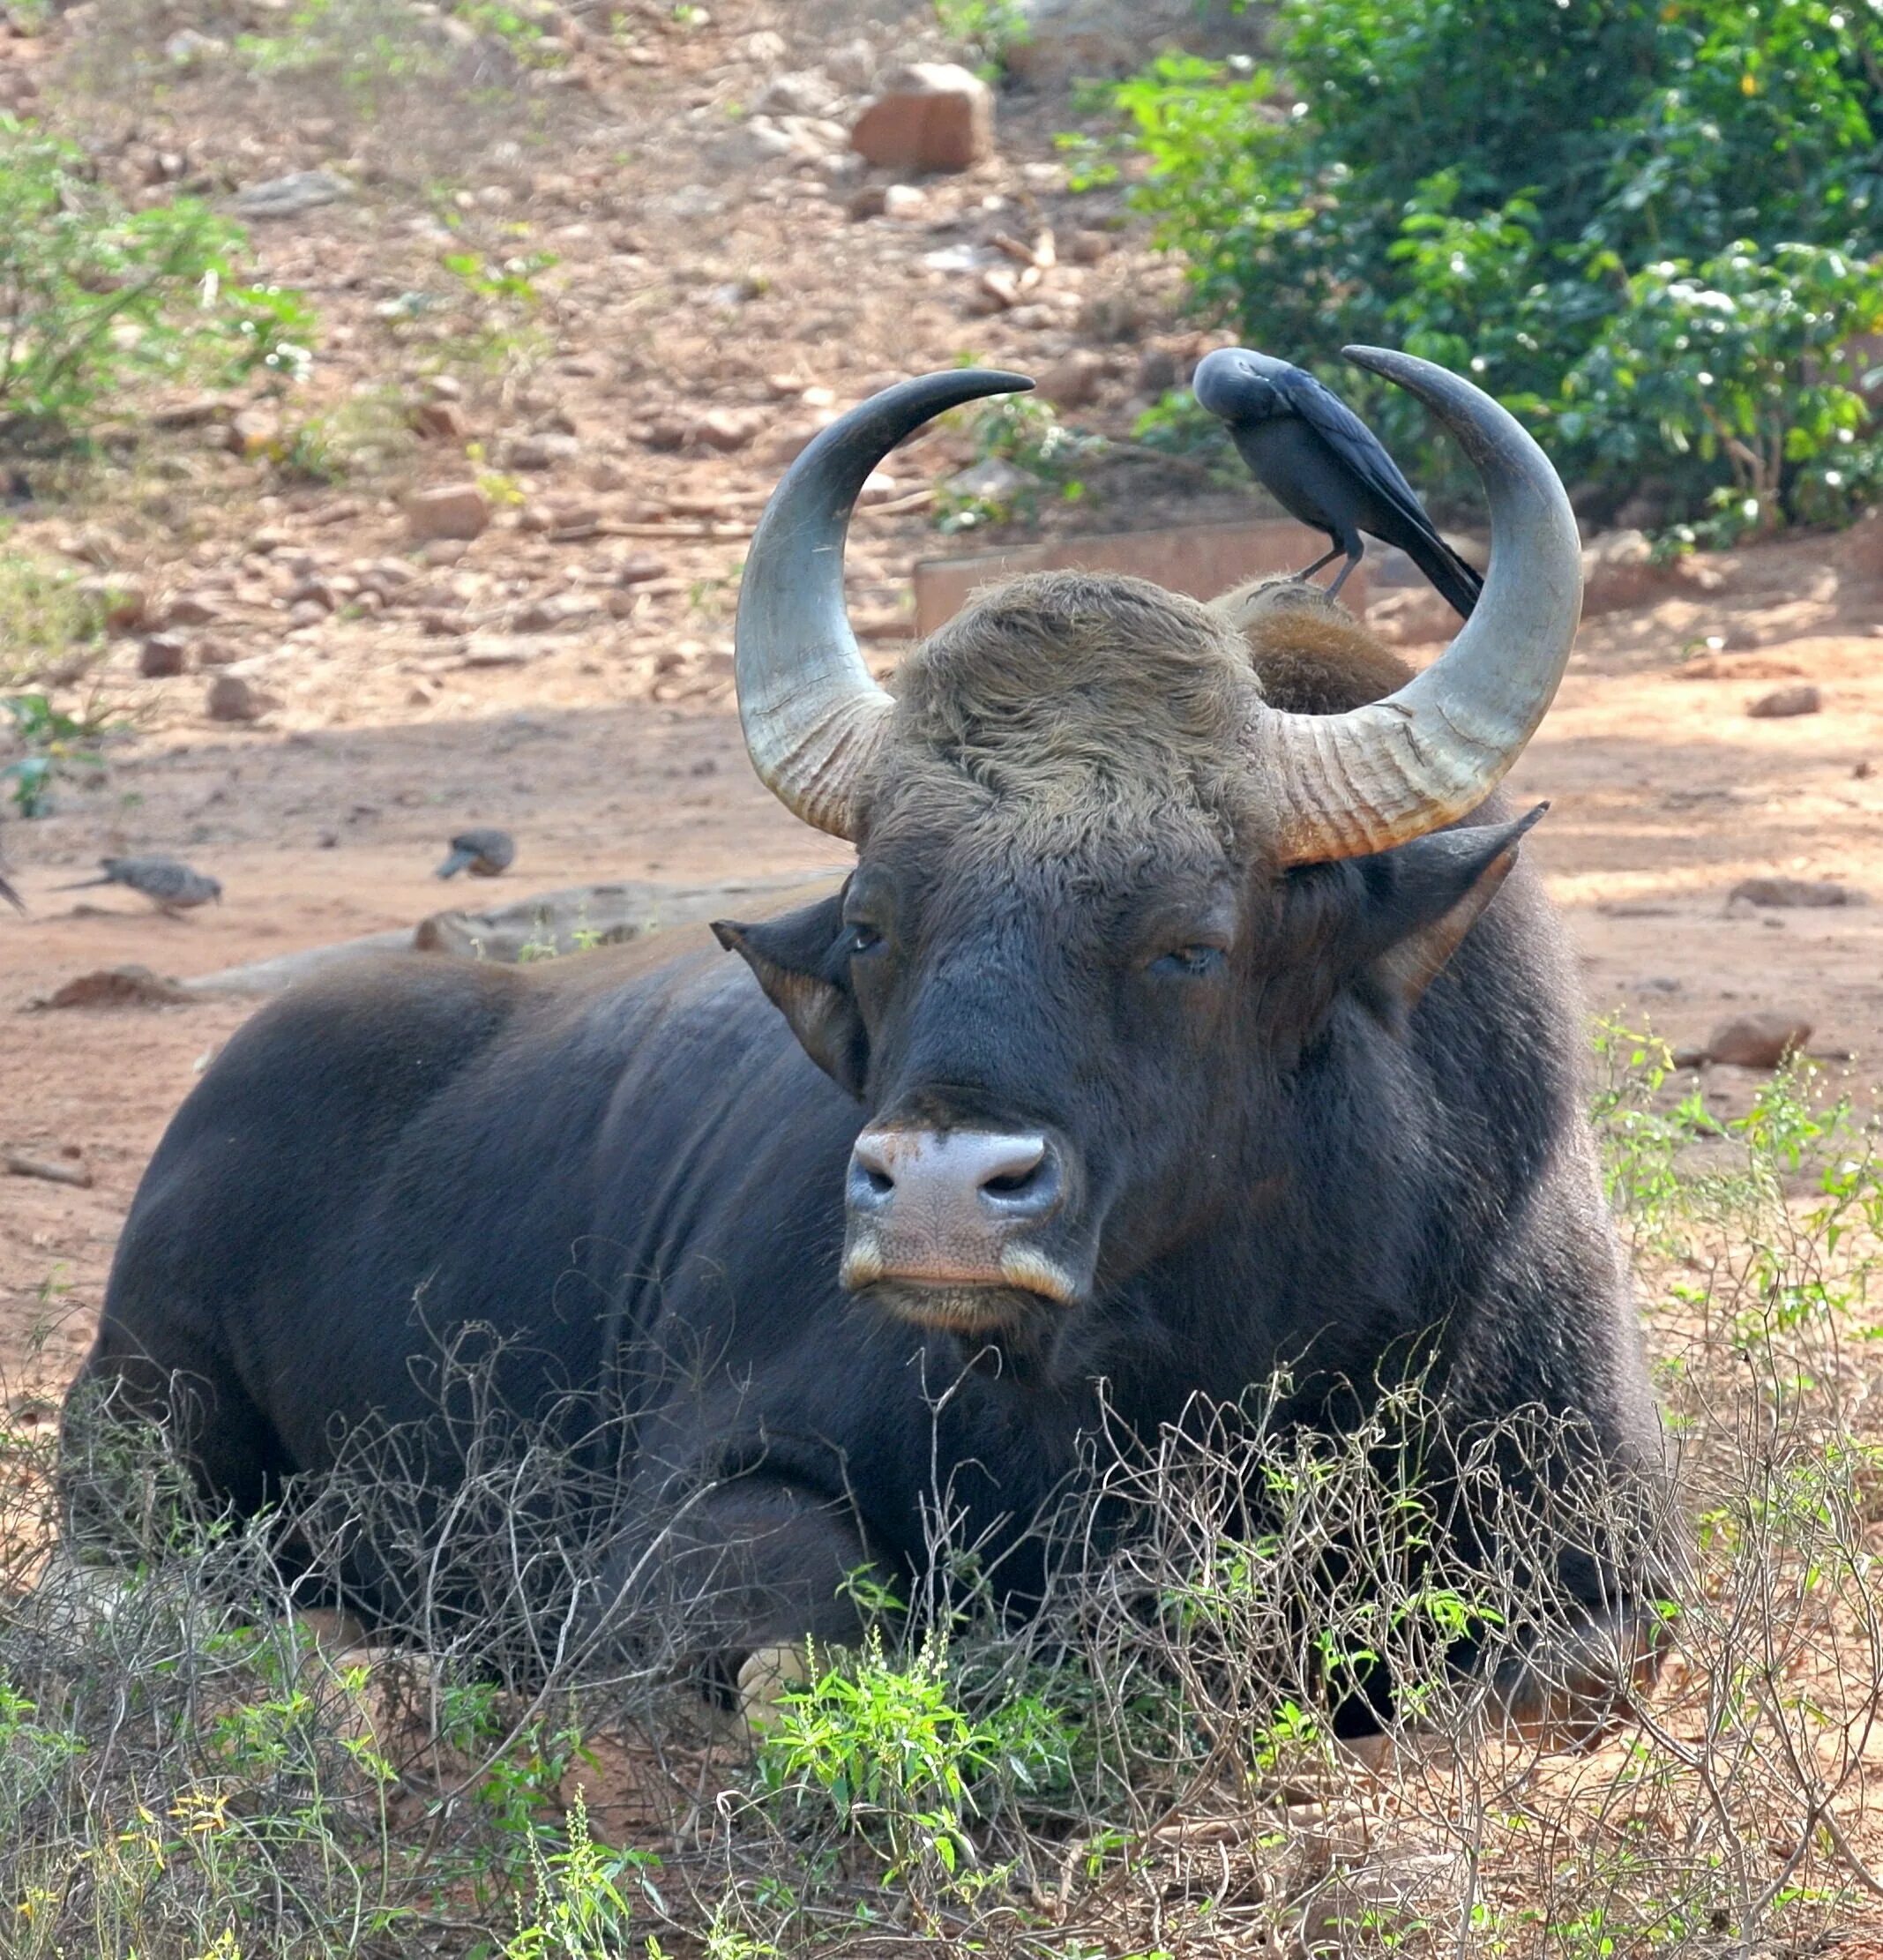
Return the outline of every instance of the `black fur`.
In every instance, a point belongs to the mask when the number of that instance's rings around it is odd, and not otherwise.
[[[1331,1394],[1421,1356],[1461,1412],[1493,1418],[1528,1403],[1583,1418],[1604,1461],[1647,1470],[1658,1448],[1624,1269],[1600,1198],[1579,1103],[1582,1029],[1566,959],[1534,879],[1512,864],[1521,828],[1492,806],[1459,830],[1371,859],[1274,874],[1252,866],[1240,891],[1193,890],[1154,853],[1101,892],[1064,860],[949,863],[942,840],[900,833],[865,845],[857,879],[773,924],[720,930],[749,965],[698,940],[659,964],[628,948],[522,969],[392,956],[315,981],[259,1014],[230,1044],[170,1125],[132,1208],[84,1383],[182,1420],[205,1492],[248,1513],[293,1472],[327,1466],[351,1425],[432,1420],[428,1355],[440,1331],[489,1322],[505,1401],[525,1412],[607,1386],[632,1418],[628,1518],[684,1518],[637,1582],[643,1596],[702,1594],[709,1568],[726,1604],[705,1643],[724,1663],[767,1641],[853,1630],[842,1576],[867,1557],[907,1576],[924,1560],[923,1501],[939,1472],[978,1530],[1011,1542],[1072,1469],[1106,1389],[1124,1425],[1149,1434],[1199,1394],[1231,1402],[1279,1367],[1295,1370],[1298,1414],[1333,1421]],[[923,1328],[837,1284],[847,1157],[866,1113],[1026,1121],[1065,1141],[1080,1193],[1069,1228],[1091,1281],[1081,1303],[1035,1308],[992,1337]],[[1238,923],[1221,969],[1191,976],[1151,956],[1225,904]],[[359,1601],[391,1612],[405,1582],[367,1545],[349,1574]],[[1566,1552],[1563,1578],[1595,1614],[1614,1580],[1595,1560]],[[883,912],[884,945],[852,956],[858,906]],[[1015,1555],[999,1583],[1023,1596],[1037,1580],[1036,1556]],[[610,1553],[616,1582],[647,1547],[634,1530]]]

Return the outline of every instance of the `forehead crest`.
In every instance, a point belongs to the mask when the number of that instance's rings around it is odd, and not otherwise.
[[[911,655],[898,677],[891,775],[920,760],[960,773],[996,794],[1085,792],[1103,801],[1161,794],[1172,802],[1216,801],[1237,770],[1237,737],[1259,698],[1244,644],[1232,627],[1203,606],[1136,579],[1057,572],[1022,577],[982,595]]]

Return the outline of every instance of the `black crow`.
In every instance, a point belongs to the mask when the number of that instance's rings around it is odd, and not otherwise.
[[[1442,540],[1411,488],[1381,443],[1352,411],[1311,374],[1280,359],[1241,348],[1223,348],[1209,354],[1196,370],[1192,386],[1199,405],[1227,424],[1238,452],[1252,473],[1294,518],[1329,535],[1334,547],[1300,575],[1306,578],[1343,552],[1347,562],[1329,589],[1334,595],[1363,556],[1362,531],[1404,550],[1457,612],[1468,617],[1483,587],[1480,574]],[[1365,348],[1349,348],[1344,353],[1365,366]]]

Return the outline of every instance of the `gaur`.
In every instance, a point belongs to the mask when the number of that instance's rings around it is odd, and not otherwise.
[[[862,483],[894,445],[945,408],[1027,383],[971,370],[899,384],[841,418],[790,468],[750,547],[736,631],[738,706],[755,770],[792,812],[856,848],[850,875],[783,915],[518,969],[413,954],[372,959],[292,991],[234,1037],[176,1115],[135,1199],[67,1428],[74,1466],[88,1408],[164,1418],[206,1500],[246,1515],[335,1456],[356,1425],[413,1425],[423,1477],[450,1492],[460,1431],[437,1418],[431,1358],[467,1326],[489,1328],[501,1400],[525,1414],[612,1395],[622,1504],[593,1558],[592,1596],[693,1602],[697,1658],[723,1672],[763,1646],[856,1635],[855,1571],[920,1577],[929,1494],[945,1483],[971,1536],[998,1547],[996,1589],[1023,1605],[1041,1568],[1026,1533],[1079,1463],[1099,1412],[1140,1436],[1286,1370],[1299,1420],[1328,1422],[1398,1357],[1423,1354],[1433,1392],[1468,1421],[1531,1406],[1574,1420],[1602,1475],[1653,1480],[1661,1448],[1625,1276],[1579,1101],[1585,1036],[1566,952],[1495,788],[1541,720],[1568,659],[1581,593],[1577,527],[1550,465],[1509,415],[1463,380],[1410,356],[1371,352],[1368,363],[1423,399],[1465,446],[1488,492],[1494,547],[1481,600],[1443,657],[1416,676],[1315,588],[1283,580],[1207,605],[1126,577],[1057,572],[995,585],[910,653],[887,690],[864,667],[844,611],[842,545]],[[1627,1628],[1643,1608],[1618,1558],[1565,1543],[1554,1577],[1579,1603],[1565,1640]],[[411,1580],[368,1540],[344,1575],[360,1609],[395,1615]]]

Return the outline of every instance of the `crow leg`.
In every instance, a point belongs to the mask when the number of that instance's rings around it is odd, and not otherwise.
[[[1356,534],[1346,540],[1343,547],[1347,561],[1327,590],[1327,597],[1336,598],[1347,580],[1360,563],[1364,555],[1364,542]],[[1331,551],[1326,557],[1330,558],[1336,554]]]
[[[1311,578],[1335,557],[1341,556],[1344,548],[1337,542],[1330,550],[1301,571],[1291,576],[1296,580],[1305,580]]]

